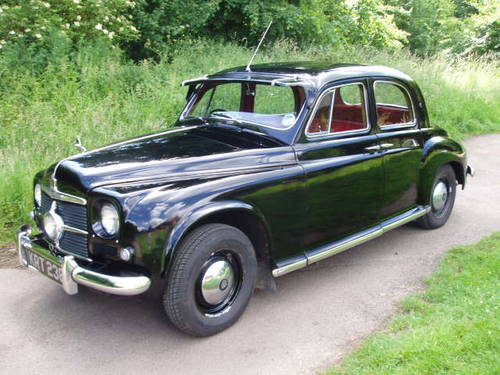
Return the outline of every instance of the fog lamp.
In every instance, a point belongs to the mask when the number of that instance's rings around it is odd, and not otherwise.
[[[64,227],[64,223],[61,217],[51,210],[51,211],[47,212],[43,217],[43,229],[45,233],[50,239],[54,241],[58,241],[62,234]]]
[[[134,248],[130,247],[125,247],[127,248],[122,248],[120,251],[120,259],[127,262],[131,260],[134,252]]]

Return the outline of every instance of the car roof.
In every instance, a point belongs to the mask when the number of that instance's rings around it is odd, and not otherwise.
[[[398,70],[383,66],[379,66],[355,64],[343,63],[333,64],[329,62],[321,61],[316,62],[308,61],[300,61],[296,62],[282,62],[251,65],[250,71],[247,71],[245,66],[241,66],[223,70],[219,72],[183,82],[183,84],[195,84],[210,80],[226,80],[253,81],[278,85],[308,85],[320,87],[327,83],[343,79],[366,77],[384,77],[395,78],[409,83],[413,81],[409,76]]]

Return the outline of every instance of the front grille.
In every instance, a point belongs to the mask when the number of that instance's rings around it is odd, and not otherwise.
[[[78,256],[88,258],[87,236],[80,234],[67,231],[64,231],[59,243],[59,247],[63,250],[70,253],[74,254]]]
[[[86,231],[88,230],[87,223],[87,208],[88,207],[60,200],[56,200],[56,213],[61,216],[66,226]],[[66,252],[82,257],[88,258],[88,243],[87,234],[76,233],[65,230],[59,242],[59,247]],[[40,210],[42,214],[49,211],[54,200],[43,191],[42,196]]]
[[[86,206],[84,206],[68,202],[57,200],[57,206],[56,211],[62,218],[65,224],[65,225],[76,228],[82,230],[87,230],[87,210]],[[54,200],[44,193],[42,193],[41,209],[42,213],[49,211],[52,204]]]

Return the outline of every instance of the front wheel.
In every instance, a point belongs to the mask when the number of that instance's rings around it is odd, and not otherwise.
[[[453,169],[450,165],[444,165],[438,172],[435,178],[431,195],[431,199],[430,203],[431,209],[426,215],[417,220],[417,224],[424,229],[435,229],[444,225],[451,214],[454,204],[456,193],[456,185],[457,185],[455,173]]]
[[[178,328],[186,333],[196,336],[207,336],[220,332],[235,323],[244,311],[252,295],[256,280],[257,272],[257,263],[253,246],[247,236],[236,228],[222,224],[207,224],[196,229],[187,236],[176,253],[168,276],[163,298],[163,302],[166,313],[172,323]]]

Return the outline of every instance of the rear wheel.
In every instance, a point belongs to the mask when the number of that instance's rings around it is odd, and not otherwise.
[[[444,225],[451,214],[454,204],[456,193],[456,185],[457,185],[455,173],[453,169],[450,165],[444,165],[438,172],[435,179],[432,190],[430,203],[431,209],[426,215],[417,220],[417,224],[421,227],[427,229],[435,229]]]
[[[188,235],[176,253],[168,278],[163,298],[163,303],[167,316],[176,327],[189,334],[197,336],[207,336],[220,332],[235,323],[244,311],[251,297],[255,284],[257,272],[257,264],[254,250],[251,242],[239,229],[223,224],[207,224],[196,229]]]

